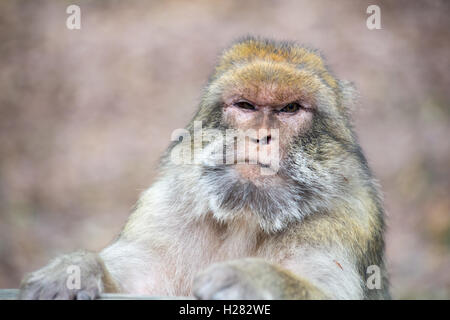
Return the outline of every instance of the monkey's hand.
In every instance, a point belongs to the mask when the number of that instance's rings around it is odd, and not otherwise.
[[[88,300],[97,298],[99,294],[105,291],[105,286],[111,287],[112,283],[101,259],[97,254],[85,251],[78,251],[70,254],[60,256],[53,260],[46,266],[38,270],[27,275],[21,283],[19,298],[28,300],[33,299],[55,299]]]
[[[257,300],[280,299],[326,299],[325,294],[317,288],[308,282],[297,277],[292,273],[277,266],[271,264],[261,259],[253,258],[246,258],[237,260],[214,264],[198,275],[194,280],[193,293],[196,298],[203,300]]]

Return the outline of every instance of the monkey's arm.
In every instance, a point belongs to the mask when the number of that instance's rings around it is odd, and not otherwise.
[[[99,253],[84,251],[79,251],[57,257],[44,267],[27,275],[21,283],[20,292],[20,299],[95,299],[103,292],[112,293],[116,292],[125,293],[163,295],[173,294],[166,288],[167,278],[164,266],[161,262],[161,254],[156,253],[155,246],[151,243],[156,243],[158,238],[165,239],[161,233],[163,229],[149,220],[159,221],[148,217],[154,212],[167,212],[162,208],[152,204],[161,202],[151,199],[134,211],[120,236],[111,244]],[[74,279],[78,274],[80,279],[80,289],[68,284],[68,280]],[[149,191],[149,196],[155,193]],[[163,217],[161,221],[167,221]]]
[[[60,256],[52,260],[49,264],[42,268],[27,275],[21,283],[19,299],[76,299],[80,300],[97,298],[101,292],[115,292],[119,289],[106,268],[104,263],[98,254],[86,251],[79,251]]]
[[[305,279],[300,278],[288,270],[272,264],[258,258],[247,258],[214,264],[198,275],[194,282],[193,293],[197,298],[207,300],[222,300],[235,299],[242,300],[291,299],[325,299],[329,298],[322,291]]]
[[[341,256],[338,261],[334,259],[332,254],[318,250],[306,250],[295,255],[292,259],[281,266],[275,265],[258,258],[249,258],[225,262],[212,265],[195,279],[193,292],[196,297],[202,299],[341,299],[362,299],[361,279],[353,266]]]
[[[123,237],[119,237],[118,239],[99,253],[95,253],[82,250],[57,257],[44,267],[27,275],[21,283],[20,292],[20,299],[32,300],[41,299],[66,299],[77,300],[98,298],[101,293],[123,293],[168,295],[167,291],[162,288],[167,281],[163,267],[161,269],[160,256],[154,252],[150,246],[143,246],[137,241],[130,241]]]

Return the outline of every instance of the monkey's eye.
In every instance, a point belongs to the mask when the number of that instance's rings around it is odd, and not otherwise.
[[[242,109],[251,110],[256,110],[255,106],[254,106],[251,104],[245,101],[240,101],[242,102],[238,102],[234,103],[234,105]]]
[[[290,103],[280,110],[280,112],[291,113],[297,112],[302,107],[299,104],[294,102],[295,103]]]

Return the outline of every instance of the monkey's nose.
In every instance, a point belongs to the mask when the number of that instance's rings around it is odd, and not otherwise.
[[[251,138],[251,141],[255,143],[265,145],[270,143],[272,138],[271,135],[269,135],[261,139],[259,139]]]

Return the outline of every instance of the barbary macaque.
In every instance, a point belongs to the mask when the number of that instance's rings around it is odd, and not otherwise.
[[[316,52],[293,43],[249,37],[235,43],[224,52],[203,94],[198,111],[186,129],[173,136],[173,141],[162,158],[157,177],[152,186],[142,194],[122,231],[115,241],[99,253],[80,251],[58,257],[43,268],[29,274],[22,283],[20,296],[24,299],[93,299],[105,292],[127,293],[158,296],[193,296],[199,299],[375,299],[390,298],[384,259],[384,213],[381,197],[352,127],[350,114],[354,101],[355,91],[351,85],[334,77]],[[67,268],[74,265],[80,268],[80,288],[67,288]],[[380,271],[380,287],[367,287],[368,266],[377,266]]]

